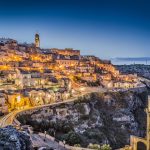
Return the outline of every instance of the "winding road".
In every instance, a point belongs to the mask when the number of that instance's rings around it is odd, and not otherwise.
[[[9,125],[15,125],[14,122],[16,115],[21,112],[29,110],[32,110],[45,107],[59,105],[59,104],[63,104],[76,101],[78,98],[90,93],[95,92],[102,92],[102,93],[106,91],[106,89],[98,87],[99,88],[87,88],[85,92],[82,92],[83,94],[76,96],[78,97],[71,98],[65,101],[53,103],[51,104],[42,105],[38,106],[25,108],[21,110],[15,110],[6,115],[0,119],[0,127],[5,127]]]
[[[54,103],[50,104],[44,105],[33,107],[29,107],[25,109],[19,110],[15,110],[6,115],[0,119],[0,127],[5,127],[9,125],[14,125],[14,120],[17,114],[24,111],[35,109],[46,107],[50,106],[54,106],[60,104],[72,102],[76,100],[78,98],[73,98],[75,99],[70,99],[66,101]]]

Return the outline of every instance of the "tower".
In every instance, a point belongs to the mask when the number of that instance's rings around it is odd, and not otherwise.
[[[35,36],[35,44],[36,48],[39,48],[40,46],[40,38],[39,34],[36,33]]]

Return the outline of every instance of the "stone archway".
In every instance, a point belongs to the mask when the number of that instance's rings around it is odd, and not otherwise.
[[[131,136],[130,139],[130,145],[131,145],[133,150],[147,150],[147,140],[144,138],[137,137],[135,136]]]
[[[137,150],[146,150],[147,149],[145,144],[143,142],[139,141],[138,143],[137,141]]]

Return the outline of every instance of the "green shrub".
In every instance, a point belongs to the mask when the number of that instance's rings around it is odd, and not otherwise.
[[[105,144],[103,145],[102,145],[100,150],[110,150],[113,149],[109,146],[111,145]]]
[[[75,144],[74,147],[81,147],[81,145],[79,144]]]
[[[62,138],[62,140],[65,140],[67,144],[68,143],[70,145],[80,144],[81,143],[81,139],[79,135],[75,132],[74,131],[70,131],[69,133],[64,135]]]
[[[88,148],[97,150],[101,150],[101,149],[100,145],[96,144],[90,144],[89,143]]]

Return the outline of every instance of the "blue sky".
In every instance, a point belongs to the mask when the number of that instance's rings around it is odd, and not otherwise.
[[[13,38],[21,42],[27,42],[29,43],[34,42],[34,35],[37,30],[40,34],[41,40],[41,47],[46,48],[50,48],[54,47],[61,48],[65,48],[67,47],[81,50],[81,54],[92,54],[100,57],[101,58],[124,57],[141,57],[150,56],[150,2],[147,0],[102,0],[20,0],[6,1],[2,0],[0,3],[0,36]]]

